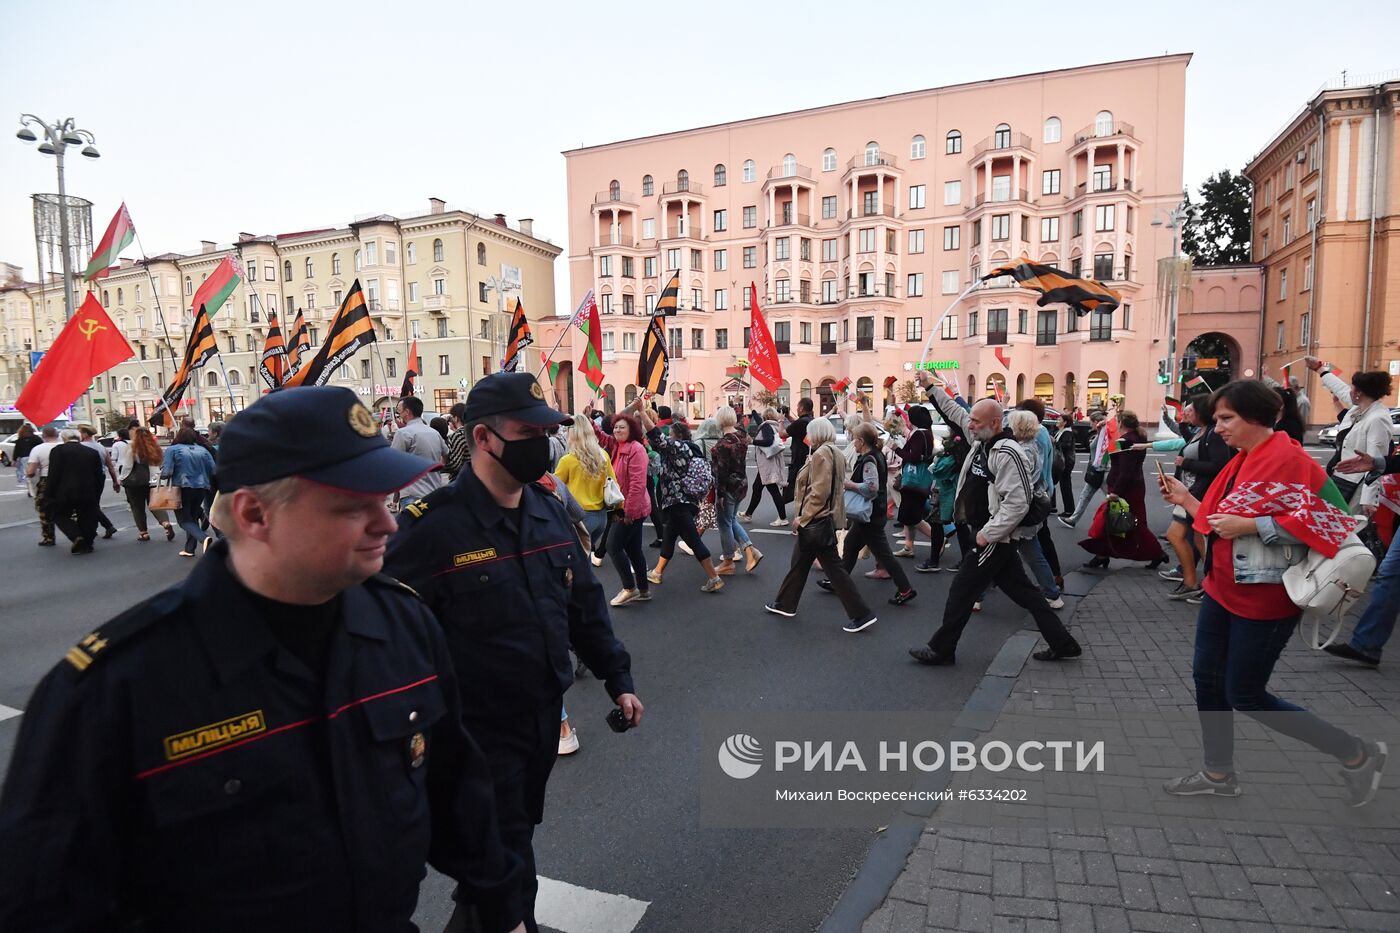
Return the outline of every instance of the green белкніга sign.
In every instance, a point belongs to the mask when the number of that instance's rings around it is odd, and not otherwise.
[[[960,369],[960,363],[957,361],[930,361],[913,364],[916,370],[927,370],[934,371],[939,370]]]

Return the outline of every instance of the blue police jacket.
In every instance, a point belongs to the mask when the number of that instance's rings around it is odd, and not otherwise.
[[[556,701],[572,683],[573,667],[568,654],[570,645],[613,697],[634,692],[628,652],[614,635],[603,590],[562,504],[542,488],[527,484],[521,495],[518,538],[511,530],[503,511],[474,473],[464,470],[452,484],[436,491],[404,510],[386,557],[385,571],[416,589],[444,627],[468,719],[493,710],[517,710],[521,703],[537,708]]]
[[[519,861],[500,845],[489,766],[461,723],[458,691],[440,628],[411,590],[384,576],[343,592],[322,679],[279,642],[226,564],[227,542],[219,542],[196,566],[185,582],[142,603],[82,639],[38,686],[24,717],[0,803],[0,929],[60,931],[138,929],[145,931],[409,930],[426,861],[463,884],[493,930],[506,931],[522,920]]]

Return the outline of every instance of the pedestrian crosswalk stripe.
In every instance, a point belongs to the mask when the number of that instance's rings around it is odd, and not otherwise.
[[[612,894],[546,878],[540,876],[535,908],[535,915],[539,924],[565,933],[630,933],[637,926],[650,903],[622,895]]]
[[[2,721],[22,715],[22,710],[9,707],[0,703],[0,721]]]

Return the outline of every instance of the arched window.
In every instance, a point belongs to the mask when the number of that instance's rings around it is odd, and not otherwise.
[[[122,378],[121,383],[121,392],[128,393],[135,391],[135,382],[130,376]]]
[[[406,246],[406,264],[416,264],[416,243],[410,241]]]
[[[959,130],[952,130],[948,132],[945,141],[945,154],[957,154],[962,152],[962,136]]]
[[[146,391],[150,390],[152,386],[151,380],[149,376],[142,376],[140,380],[140,386],[141,390]]]
[[[444,249],[442,240],[439,238],[434,240],[432,245],[433,257],[434,262],[444,262]]]
[[[355,272],[359,272],[362,266],[361,257],[361,251],[357,249],[353,254],[353,267]]]
[[[206,381],[208,386],[215,387],[219,385],[219,379],[218,372],[210,370],[207,375]]]
[[[117,290],[117,302],[118,306],[124,305],[124,290],[120,286]]]
[[[810,399],[812,394],[812,384],[810,380],[804,379],[800,384],[800,390],[799,401],[804,398]]]
[[[756,181],[756,165],[753,159],[749,159],[744,161],[742,169],[742,177],[744,182],[749,183]]]
[[[915,135],[911,141],[910,158],[916,160],[926,158],[926,138],[922,135]]]
[[[102,303],[106,308],[111,306],[109,291],[107,289],[103,289],[102,294]]]
[[[138,305],[142,299],[141,288],[141,284],[136,284],[134,287],[134,300]]]
[[[834,148],[828,148],[824,150],[822,158],[822,171],[834,171],[837,166],[837,160]]]
[[[874,141],[869,141],[865,147],[864,164],[867,166],[874,166],[879,164],[880,156],[880,148],[878,142]]]
[[[646,174],[642,180],[642,196],[649,197],[654,195],[654,183],[653,176]]]
[[[184,280],[185,288],[185,295],[190,297],[193,293],[193,286],[191,276],[186,276]]]
[[[476,250],[477,264],[483,266],[487,265],[486,254],[486,248],[484,243],[477,243]]]
[[[1106,110],[1102,110],[1096,116],[1094,126],[1094,133],[1095,137],[1110,136],[1114,134],[1114,122],[1112,113]]]
[[[727,168],[723,163],[714,165],[714,186],[719,187],[727,185]]]
[[[305,258],[305,276],[309,279],[314,277],[314,260],[310,257]]]
[[[331,259],[332,274],[336,276],[341,275],[341,261],[338,253],[333,253]]]
[[[795,175],[797,171],[797,161],[795,155],[791,153],[787,153],[783,158],[782,164],[784,177],[790,177]]]
[[[609,184],[609,201],[620,201],[620,185],[617,179],[612,179]]]
[[[239,371],[235,368],[229,372],[229,385],[234,386],[241,385],[241,376]]]
[[[285,260],[283,272],[284,276],[284,281],[290,282],[292,279],[292,264],[290,260]]]
[[[997,149],[1004,149],[1010,147],[1011,139],[1011,129],[1009,124],[1003,123],[997,126],[994,132],[993,147]]]
[[[689,191],[689,174],[687,170],[683,169],[678,171],[677,176],[677,192],[685,192]]]
[[[1057,143],[1061,141],[1062,137],[1062,127],[1060,119],[1056,117],[1050,117],[1045,121],[1043,129],[1043,143]],[[1051,382],[1053,387],[1053,378]]]

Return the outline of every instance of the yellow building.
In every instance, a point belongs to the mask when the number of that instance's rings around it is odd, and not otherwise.
[[[275,314],[287,341],[297,312],[303,312],[315,352],[343,297],[359,279],[379,341],[338,369],[330,384],[350,386],[372,407],[398,396],[411,343],[416,338],[424,370],[417,389],[429,411],[444,413],[480,377],[499,368],[507,336],[510,310],[519,297],[531,321],[554,316],[554,261],[561,249],[534,235],[530,218],[510,224],[503,215],[485,216],[451,208],[434,197],[424,213],[411,216],[377,215],[359,218],[346,225],[275,235],[240,233],[234,246],[221,247],[207,240],[195,254],[166,253],[141,260],[125,260],[95,285],[101,302],[138,354],[97,379],[93,387],[94,418],[115,410],[146,421],[182,357],[194,292],[227,255],[236,258],[246,276],[212,320],[221,352],[198,373],[198,399],[193,388],[185,394],[185,407],[200,421],[219,420],[248,405],[267,389],[257,372],[270,314]],[[63,290],[57,280],[46,286],[20,282],[0,286],[0,409],[12,406],[29,373],[29,350],[45,350],[63,324]]]

